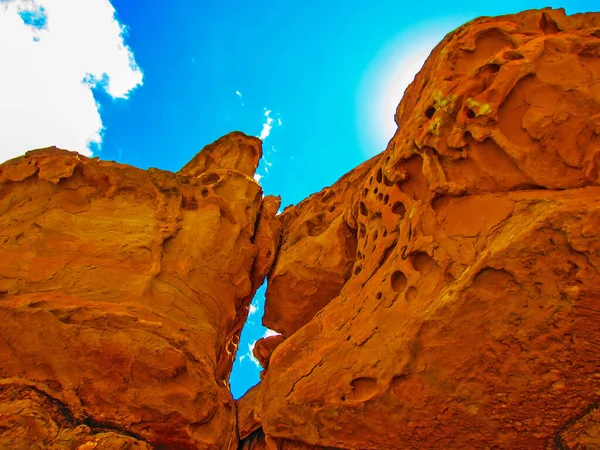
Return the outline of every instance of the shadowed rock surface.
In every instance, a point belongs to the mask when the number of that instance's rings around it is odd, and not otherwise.
[[[281,200],[265,196],[252,177],[261,155],[260,141],[235,132],[206,147],[178,173],[137,169],[56,149],[37,150],[0,166],[0,448],[111,448],[288,449],[596,449],[600,441],[600,12],[566,16],[564,11],[548,9],[492,18],[479,18],[452,32],[436,47],[397,108],[398,129],[385,151],[345,175],[338,182],[276,216]],[[261,382],[235,403],[227,382],[250,301],[266,275],[269,281],[263,324],[281,333],[258,341],[253,351],[264,368]]]

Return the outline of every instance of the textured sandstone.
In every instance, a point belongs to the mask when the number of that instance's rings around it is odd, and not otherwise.
[[[434,50],[397,109],[398,130],[383,153],[361,165],[333,185],[277,215],[281,200],[265,196],[252,177],[262,153],[259,140],[234,132],[209,145],[176,174],[154,169],[145,171],[52,148],[35,151],[0,166],[0,444],[0,448],[109,449],[241,449],[245,450],[374,449],[600,449],[600,12],[567,17],[562,10],[544,10],[475,20],[449,34]],[[261,383],[236,402],[230,396],[227,382],[252,296],[268,274],[269,280],[263,324],[283,334],[258,340],[253,351],[264,368]]]
[[[207,147],[177,174],[153,169],[146,171],[119,164],[96,160],[54,148],[35,151],[0,166],[0,320],[3,324],[0,339],[0,448],[72,448],[76,444],[109,448],[148,448],[145,443],[164,448],[237,448],[236,408],[228,388],[228,377],[249,303],[274,258],[277,199],[267,199],[263,205],[261,188],[252,177],[261,155],[260,140],[233,132]],[[255,240],[266,246],[266,253],[258,249]]]
[[[268,369],[270,358],[273,352],[286,338],[282,335],[275,335],[262,338],[257,341],[253,349],[253,355],[256,357],[260,364],[265,370]]]
[[[284,238],[281,243],[277,261],[269,278],[265,314],[262,323],[267,327],[288,336],[296,331],[338,294],[349,277],[357,255],[356,248],[357,243],[356,228],[346,217],[346,207],[351,201],[355,188],[377,161],[377,156],[358,167],[338,181],[335,189],[327,188],[295,207],[287,208],[282,215]]]
[[[383,154],[336,184],[283,213],[282,244],[269,283],[264,323],[288,337],[272,353],[255,401],[255,415],[271,448],[283,448],[282,441],[346,449],[509,448],[594,448],[598,445],[600,384],[600,172],[600,14],[566,16],[562,10],[542,10],[495,18],[480,18],[450,33],[436,48],[407,91],[397,111],[398,130]],[[344,199],[331,217],[322,200],[327,197]],[[329,286],[317,276],[322,271],[333,273],[337,282]],[[327,232],[339,237],[345,226],[349,237],[317,240]],[[310,227],[319,216],[321,227]],[[356,244],[356,256],[347,250]]]

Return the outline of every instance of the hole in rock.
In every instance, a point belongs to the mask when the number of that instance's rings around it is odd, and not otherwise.
[[[429,119],[431,119],[434,115],[436,111],[437,110],[433,107],[429,107],[425,112],[426,117]]]
[[[360,213],[364,216],[368,216],[368,210],[364,202],[360,202],[359,209],[360,209]]]
[[[517,51],[513,50],[509,50],[503,53],[503,55],[506,60],[519,60],[524,59],[524,55],[521,53]]]
[[[383,180],[383,175],[382,170],[380,167],[377,172],[376,178],[378,183],[381,183]]]
[[[493,73],[497,73],[499,72],[501,67],[499,64],[491,63],[487,65],[487,68]]]
[[[400,215],[402,219],[403,218],[406,212],[406,208],[404,204],[401,202],[397,202],[393,205],[392,210],[392,212],[395,214]]]
[[[419,252],[411,256],[411,262],[415,270],[425,275],[430,273],[438,267],[437,262],[430,256],[425,252]]]
[[[366,401],[372,398],[376,395],[377,391],[377,382],[374,378],[366,377],[363,377],[352,380],[351,385],[353,390],[354,398],[361,402]]]
[[[467,117],[470,119],[474,119],[476,116],[475,112],[473,110],[469,109],[467,112]]]
[[[206,185],[211,184],[217,183],[220,179],[219,175],[215,173],[210,173],[201,178],[202,183]]]
[[[383,177],[383,181],[384,185],[388,187],[392,187],[394,184],[394,182],[393,181],[389,179],[384,175]]]
[[[377,299],[380,300],[381,300],[382,296],[382,292],[378,292],[376,296]]]
[[[366,235],[366,226],[362,223],[360,223],[359,228],[359,236],[360,238],[364,238]]]
[[[395,271],[391,276],[390,280],[392,289],[397,293],[398,293],[402,292],[405,288],[407,284],[407,278],[405,274],[403,272],[399,271]]]
[[[406,301],[411,302],[413,302],[416,298],[418,293],[416,288],[413,286],[412,286],[408,288],[405,293],[405,297]]]
[[[542,31],[546,34],[557,34],[560,30],[556,22],[549,16],[545,13],[542,13],[540,20],[539,25]]]
[[[247,319],[241,333],[232,371],[230,377],[230,383],[232,395],[236,399],[240,398],[252,387],[260,381],[259,373],[263,370],[257,359],[253,356],[252,351],[256,342],[261,338],[279,334],[262,326],[262,317],[264,313],[266,281],[257,291],[250,305]]]

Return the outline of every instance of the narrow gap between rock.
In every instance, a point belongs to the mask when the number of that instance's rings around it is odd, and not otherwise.
[[[265,296],[267,283],[266,279],[257,291],[250,306],[249,314],[240,336],[240,342],[230,377],[230,384],[233,397],[237,399],[243,396],[249,389],[260,381],[260,372],[263,370],[258,361],[252,353],[256,341],[263,337],[278,334],[262,325],[262,318],[264,314]]]

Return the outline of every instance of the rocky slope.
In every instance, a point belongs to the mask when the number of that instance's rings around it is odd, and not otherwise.
[[[252,177],[261,155],[260,141],[235,132],[206,147],[179,172],[145,171],[56,149],[37,150],[0,167],[0,448],[313,449],[594,449],[600,445],[600,14],[566,16],[562,10],[545,10],[493,18],[479,18],[449,34],[435,49],[397,108],[398,130],[383,153],[358,167],[334,184],[277,216],[279,199],[264,196]],[[258,341],[254,353],[265,369],[260,383],[235,403],[226,384],[250,300],[267,274],[268,285],[264,324],[282,334]]]

